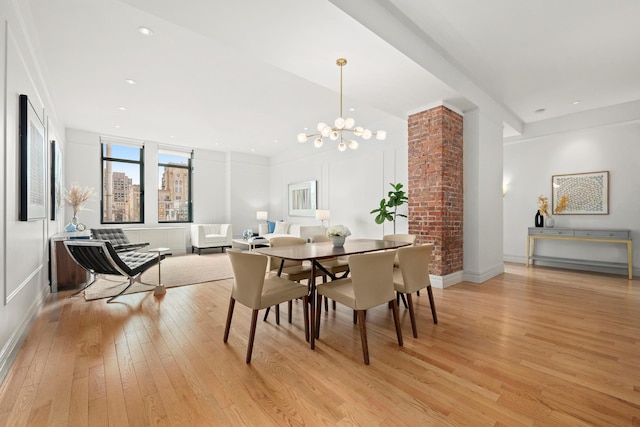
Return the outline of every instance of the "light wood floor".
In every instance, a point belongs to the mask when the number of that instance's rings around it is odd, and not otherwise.
[[[408,311],[401,309],[405,347],[397,346],[390,309],[380,306],[367,314],[371,366],[363,365],[358,329],[345,306],[323,315],[322,334],[313,352],[303,338],[301,303],[294,304],[294,323],[276,326],[272,315],[267,323],[259,321],[251,366],[244,363],[251,311],[237,304],[228,345],[222,343],[230,286],[228,281],[173,288],[160,301],[147,292],[119,298],[120,303],[106,304],[104,300],[86,302],[83,297],[67,298],[69,291],[52,295],[34,325],[0,391],[0,425],[146,426],[151,425],[337,425],[502,425],[605,426],[640,425],[640,282],[621,277],[508,264],[506,273],[481,285],[463,283],[444,290],[434,289],[439,325],[432,324],[426,293],[417,298],[419,339],[411,337]]]

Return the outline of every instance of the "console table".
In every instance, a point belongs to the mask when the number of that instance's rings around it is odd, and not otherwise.
[[[632,249],[631,230],[617,229],[595,229],[573,228],[554,228],[528,227],[526,258],[526,266],[529,266],[530,259],[532,265],[535,260],[599,266],[603,267],[628,268],[628,277],[632,280]],[[555,257],[535,255],[535,239],[564,240],[590,242],[611,243],[626,244],[627,248],[627,263],[622,263]]]

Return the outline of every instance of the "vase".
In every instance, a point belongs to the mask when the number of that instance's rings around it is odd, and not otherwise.
[[[77,227],[78,223],[79,225],[79,220],[77,216],[77,212],[74,212],[73,216],[71,220],[71,224],[72,224]]]
[[[545,227],[549,228],[553,228],[555,224],[555,220],[554,220],[553,216],[548,216],[545,222]]]
[[[539,210],[538,210],[535,216],[534,223],[536,228],[537,227],[543,227],[544,225],[544,219],[543,215],[541,215]]]
[[[333,246],[336,247],[343,247],[343,246],[345,242],[345,236],[332,236]]]

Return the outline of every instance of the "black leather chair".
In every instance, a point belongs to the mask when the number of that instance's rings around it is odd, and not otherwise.
[[[149,245],[149,243],[131,243],[125,234],[122,228],[92,228],[91,231],[92,239],[109,241],[113,247],[117,252],[121,252],[134,251],[138,249]]]
[[[132,251],[124,252],[117,252],[114,247],[109,241],[103,240],[71,240],[63,242],[73,260],[93,275],[97,274],[116,275],[127,277],[129,284],[120,292],[107,300],[107,304],[117,297],[121,295],[137,281],[144,285],[155,287],[157,285],[144,283],[139,280],[142,273],[159,262],[158,254],[152,253],[144,253]],[[82,292],[95,282],[95,276],[94,279],[75,294]]]

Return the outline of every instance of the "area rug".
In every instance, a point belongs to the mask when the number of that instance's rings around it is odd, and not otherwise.
[[[226,253],[217,253],[204,255],[193,254],[178,256],[169,256],[162,260],[161,269],[161,281],[167,288],[232,278],[233,274],[230,261]],[[91,300],[111,297],[117,294],[126,287],[125,276],[99,276],[94,284],[84,291],[86,300]],[[157,264],[143,273],[141,279],[144,283],[158,284],[158,269]],[[153,287],[142,285],[136,282],[125,294],[148,291],[153,291]]]

